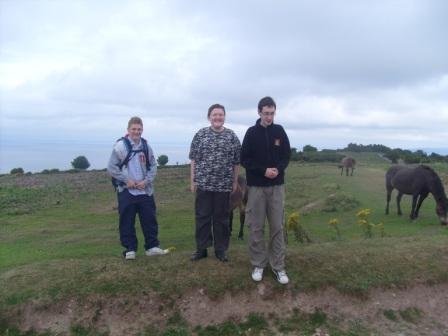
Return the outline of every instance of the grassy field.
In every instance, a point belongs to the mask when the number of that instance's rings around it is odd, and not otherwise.
[[[177,249],[168,256],[151,258],[145,257],[141,246],[135,262],[124,262],[118,240],[116,198],[108,177],[104,171],[73,173],[39,174],[18,176],[0,175],[0,334],[23,335],[14,326],[20,319],[22,308],[30,305],[46,307],[70,300],[89,301],[94,296],[102,299],[157,294],[163,304],[171,309],[185,294],[201,288],[212,300],[218,300],[228,293],[235,295],[252,290],[257,286],[251,281],[246,241],[240,241],[233,235],[229,253],[230,263],[222,264],[212,258],[196,263],[189,262],[189,256],[194,250],[194,228],[193,195],[188,191],[189,167],[161,168],[155,184],[159,223],[159,237],[164,248],[173,246]],[[286,288],[279,285],[268,275],[264,281],[277,293],[314,291],[332,287],[341,292],[363,298],[373,288],[403,288],[417,284],[435,284],[448,282],[448,229],[439,224],[433,199],[429,197],[423,204],[418,221],[409,221],[410,197],[404,197],[402,203],[403,217],[397,216],[395,202],[391,202],[391,215],[384,215],[385,201],[384,174],[389,164],[375,154],[360,153],[354,155],[359,164],[353,177],[341,176],[335,164],[306,164],[292,163],[288,169],[286,187],[286,216],[298,211],[301,225],[313,242],[302,245],[295,241],[291,232],[288,236],[287,267],[291,282]],[[178,315],[166,320],[160,330],[152,335],[175,335],[272,334],[284,327],[286,335],[290,325],[302,321],[303,335],[312,335],[316,327],[323,325],[335,335],[364,335],[366,330],[361,326],[344,328],[334,325],[319,312],[309,315],[297,312],[286,318],[251,315],[240,323],[231,322],[207,328],[190,326]],[[383,225],[372,227],[372,238],[366,238],[367,232],[358,224],[357,211],[370,208],[369,222]],[[108,335],[89,327],[72,325],[70,335]],[[436,165],[435,169],[448,186],[448,165]],[[339,234],[327,222],[337,218]],[[141,335],[151,335],[147,329]],[[37,332],[26,335],[45,335]]]

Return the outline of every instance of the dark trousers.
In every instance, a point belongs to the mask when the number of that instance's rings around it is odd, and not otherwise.
[[[200,250],[208,248],[214,244],[215,251],[223,252],[227,250],[229,246],[230,233],[229,216],[229,202],[230,192],[218,192],[204,191],[199,189],[196,191],[195,208],[196,230],[195,234],[197,249]]]
[[[136,214],[138,213],[143,234],[145,241],[145,250],[159,246],[158,235],[158,225],[156,217],[156,208],[153,195],[139,195],[135,196],[129,193],[130,192],[126,189],[118,194],[119,227],[121,245],[128,251],[136,251],[138,243],[135,228],[135,224]]]

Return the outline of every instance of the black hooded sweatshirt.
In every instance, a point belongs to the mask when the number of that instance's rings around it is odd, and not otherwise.
[[[255,125],[249,128],[246,133],[242,144],[241,159],[241,164],[246,170],[247,184],[250,186],[259,186],[263,187],[284,184],[284,176],[285,170],[289,162],[290,154],[290,145],[289,140],[282,126],[273,123],[267,127],[263,127],[260,123],[261,119],[258,119]],[[270,179],[264,176],[267,168],[277,168],[279,172],[278,176],[274,179]]]

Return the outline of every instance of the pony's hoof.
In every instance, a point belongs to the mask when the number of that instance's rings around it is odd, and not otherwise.
[[[243,241],[244,240],[243,236],[238,236],[238,240],[242,240]]]

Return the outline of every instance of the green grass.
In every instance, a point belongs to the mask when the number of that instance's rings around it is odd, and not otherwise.
[[[404,321],[415,324],[421,319],[424,314],[423,313],[419,308],[415,307],[408,307],[408,308],[401,310],[399,310],[399,314]]]
[[[391,309],[387,309],[383,311],[383,315],[388,319],[394,322],[396,322],[398,321],[398,317],[395,311]]]
[[[246,241],[238,241],[233,234],[229,254],[231,262],[223,264],[212,258],[193,264],[188,259],[195,246],[193,196],[188,190],[189,180],[189,166],[169,169],[160,169],[155,186],[155,193],[159,223],[159,237],[163,247],[175,246],[176,250],[166,257],[146,258],[140,246],[136,262],[124,262],[121,256],[117,224],[116,197],[106,173],[100,171],[79,173],[37,174],[20,176],[0,175],[0,315],[22,304],[30,302],[45,304],[76,298],[82,300],[92,295],[111,297],[156,292],[168,302],[173,302],[185,292],[195,288],[203,288],[209,297],[218,298],[227,292],[236,293],[253,289],[254,285],[251,280]],[[448,281],[448,229],[439,224],[433,199],[429,197],[422,206],[419,220],[409,221],[410,197],[406,195],[402,201],[403,216],[397,216],[393,194],[390,216],[384,215],[385,201],[384,173],[389,165],[374,153],[356,153],[358,165],[353,177],[341,176],[335,164],[305,164],[291,163],[287,173],[285,211],[287,216],[296,211],[301,212],[300,223],[313,240],[312,244],[297,244],[290,232],[286,262],[291,281],[288,291],[311,291],[331,286],[347,294],[363,296],[372,288],[403,287],[419,283],[439,283]],[[373,238],[367,240],[357,222],[356,212],[364,208],[371,209],[370,222],[383,223],[386,236],[382,239],[376,231]],[[176,316],[166,330],[166,335],[180,335],[191,330]],[[215,328],[224,335],[236,330],[247,331],[243,325],[228,322]],[[74,325],[72,335],[95,335],[96,331]],[[448,165],[434,166],[444,182],[448,180]],[[327,221],[337,217],[341,235],[339,240]],[[280,292],[285,289],[276,283],[272,277],[266,275],[266,280]],[[320,316],[303,316],[299,314],[296,319],[314,320]],[[235,215],[234,233],[238,227]],[[206,336],[204,328],[197,332]],[[281,322],[287,326],[295,322]],[[350,332],[357,332],[354,325]]]

